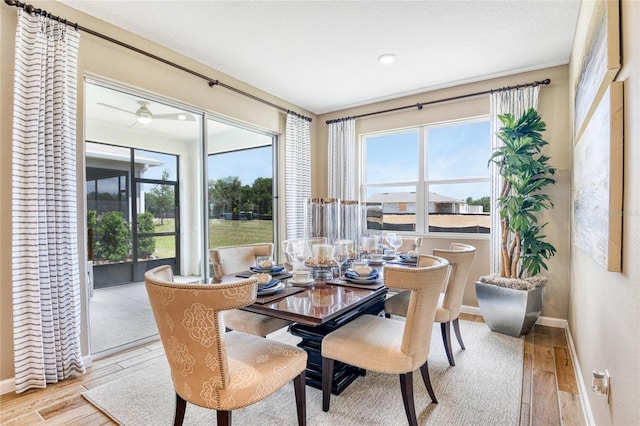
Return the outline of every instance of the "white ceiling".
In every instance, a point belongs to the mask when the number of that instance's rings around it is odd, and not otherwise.
[[[314,113],[319,114],[430,90],[568,63],[572,46],[580,4],[580,0],[520,0],[326,1],[301,0],[293,1],[157,1],[122,1],[58,0],[65,4],[163,45]],[[377,56],[389,52],[397,54],[397,61],[389,66],[378,63]]]

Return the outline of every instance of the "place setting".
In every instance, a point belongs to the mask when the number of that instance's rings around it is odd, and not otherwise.
[[[376,289],[383,287],[384,283],[378,270],[373,268],[366,262],[353,262],[351,268],[346,271],[343,276],[338,279],[328,281],[329,284],[333,284],[349,286],[361,288]]]
[[[284,266],[275,264],[270,256],[260,256],[256,258],[256,262],[255,266],[251,266],[248,271],[241,272],[236,274],[237,277],[247,278],[256,274],[263,273],[268,274],[276,278],[281,281],[292,277],[292,275],[286,269]]]
[[[293,286],[302,287],[306,287],[311,285],[315,282],[314,278],[310,276],[310,271],[302,270],[292,272],[292,278],[290,278],[288,282]]]

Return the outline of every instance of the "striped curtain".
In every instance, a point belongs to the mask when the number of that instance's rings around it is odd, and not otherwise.
[[[519,118],[530,108],[537,108],[538,102],[539,86],[531,86],[510,90],[491,92],[491,117],[492,151],[499,147],[503,142],[495,135],[503,125],[497,116],[509,113]],[[500,217],[497,204],[503,182],[496,165],[492,163],[490,168],[491,202],[491,230],[490,253],[491,273],[498,274],[500,270],[501,234]]]
[[[49,18],[29,14],[18,8],[15,56],[12,181],[12,255],[15,386],[18,393],[31,388],[41,388],[85,371],[80,348],[80,289],[77,246],[76,145],[77,54],[79,39],[77,31]]]
[[[329,197],[347,200],[357,200],[356,189],[355,170],[357,169],[355,155],[355,118],[342,121],[334,122],[329,124],[328,157],[329,175],[328,177]]]
[[[311,196],[311,173],[310,150],[310,126],[308,120],[293,113],[288,113],[286,123],[285,148],[285,204],[287,239],[297,239],[305,237],[305,208],[306,200]]]

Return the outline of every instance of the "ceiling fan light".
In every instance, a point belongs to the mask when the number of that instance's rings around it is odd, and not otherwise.
[[[142,124],[147,124],[151,122],[152,121],[152,117],[138,114],[136,121]]]
[[[385,53],[387,54],[383,54],[378,57],[378,61],[383,64],[390,64],[394,62],[395,62],[396,58],[397,58],[395,54],[389,53]]]
[[[143,101],[139,101],[140,106],[136,112],[137,119],[136,117],[137,122],[144,124],[147,124],[151,122],[153,116],[151,112],[147,107],[148,103]]]

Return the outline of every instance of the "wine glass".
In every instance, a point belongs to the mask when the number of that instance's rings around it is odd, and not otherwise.
[[[303,269],[302,268],[304,260],[308,257],[308,253],[306,241],[302,239],[296,240],[288,240],[286,248],[286,252],[292,265],[294,271]]]
[[[344,264],[350,257],[350,252],[348,243],[344,241],[339,241],[334,244],[334,249],[333,256],[334,260],[338,263],[338,277],[342,276],[341,271]]]
[[[387,243],[397,252],[398,248],[402,245],[402,240],[400,236],[399,236],[395,233],[387,233],[386,238]]]

